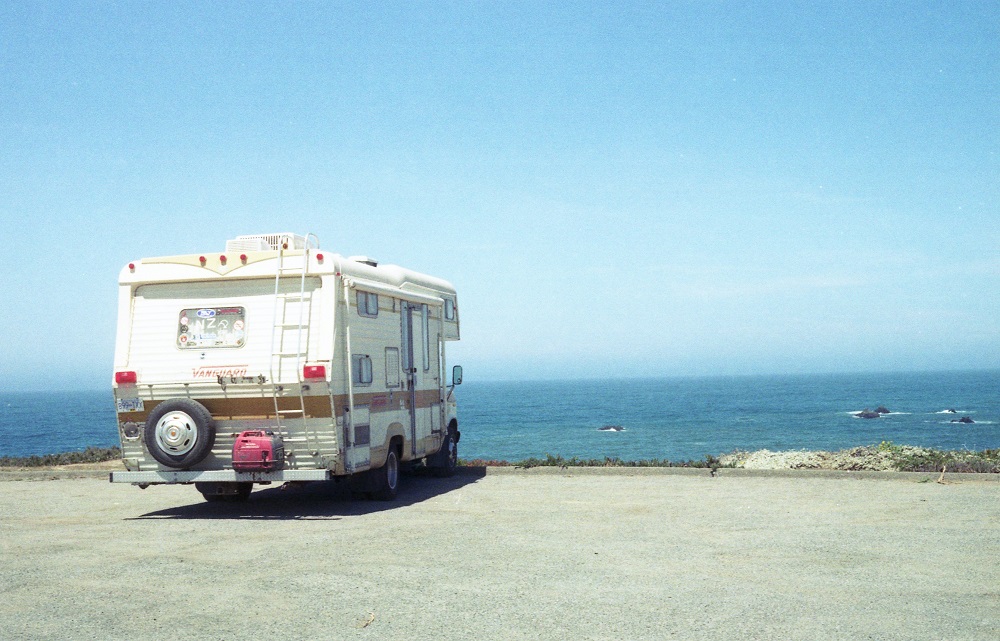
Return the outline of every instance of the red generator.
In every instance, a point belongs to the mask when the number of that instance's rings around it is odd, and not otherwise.
[[[239,434],[233,446],[232,459],[233,470],[244,472],[254,472],[279,470],[283,467],[284,451],[282,439],[269,430],[247,430]]]

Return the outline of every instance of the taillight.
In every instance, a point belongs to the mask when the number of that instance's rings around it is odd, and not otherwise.
[[[115,373],[115,382],[118,384],[133,384],[137,383],[137,373],[134,371],[119,371]]]
[[[314,379],[326,379],[326,370],[325,365],[305,365],[303,368],[303,379],[311,380]]]

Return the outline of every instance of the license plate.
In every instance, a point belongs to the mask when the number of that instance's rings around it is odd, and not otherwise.
[[[136,412],[140,412],[144,410],[143,400],[140,398],[121,398],[116,399],[117,413]]]

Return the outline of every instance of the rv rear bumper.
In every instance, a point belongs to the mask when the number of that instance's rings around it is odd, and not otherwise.
[[[331,479],[331,471],[324,469],[284,470],[269,472],[238,472],[234,470],[180,471],[118,471],[110,472],[109,481],[113,483],[129,483],[147,485],[204,482],[255,482],[323,481]]]

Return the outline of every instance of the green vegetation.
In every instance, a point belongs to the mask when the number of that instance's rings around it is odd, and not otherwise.
[[[938,472],[945,468],[948,472],[965,473],[1000,473],[1000,449],[990,449],[977,452],[964,450],[954,451],[942,451],[894,444],[890,441],[883,441],[875,448],[880,452],[887,453],[898,471],[931,472]]]
[[[0,457],[0,467],[43,467],[87,463],[97,463],[121,458],[121,451],[119,447],[101,448],[92,446],[83,451],[54,454],[48,454],[40,456],[36,455],[25,457]]]
[[[976,452],[963,450],[947,451],[895,444],[889,441],[884,441],[876,445],[858,447],[836,452],[817,452],[816,460],[807,465],[799,464],[784,467],[792,469],[821,469],[859,471],[865,470],[919,472],[941,472],[945,467],[948,473],[1000,473],[1000,448]],[[461,460],[460,465],[470,467],[499,467],[510,466],[520,468],[549,467],[670,467],[707,468],[713,472],[722,468],[741,468],[752,453],[738,451],[718,457],[710,455],[698,460],[671,461],[667,459],[622,460],[616,457],[597,459],[566,458],[560,455],[547,454],[544,458],[533,457],[514,462],[483,459]]]
[[[796,464],[795,469],[887,470],[914,472],[941,472],[945,467],[948,473],[1000,473],[1000,449],[990,449],[976,452],[967,450],[945,451],[895,444],[890,441],[883,441],[877,445],[865,446],[837,452],[819,452],[820,463],[804,466]],[[547,454],[544,458],[533,457],[514,462],[491,459],[460,459],[459,465],[467,467],[512,467],[523,468],[546,467],[622,467],[626,468],[675,467],[710,469],[713,473],[718,469],[742,467],[750,452],[734,452],[720,457],[706,455],[703,459],[675,461],[664,459],[625,460],[615,457],[598,459],[566,458],[560,455]],[[74,464],[97,463],[121,458],[121,450],[117,447],[101,448],[92,446],[83,451],[20,457],[0,456],[0,467],[47,467]]]
[[[461,465],[468,466],[502,467],[509,466],[520,468],[547,467],[684,467],[718,469],[722,467],[735,467],[732,463],[722,464],[717,457],[707,455],[702,460],[672,461],[665,459],[622,460],[616,457],[606,457],[602,459],[583,459],[576,457],[568,458],[558,455],[547,454],[544,459],[533,457],[515,462],[479,459],[459,461]]]

